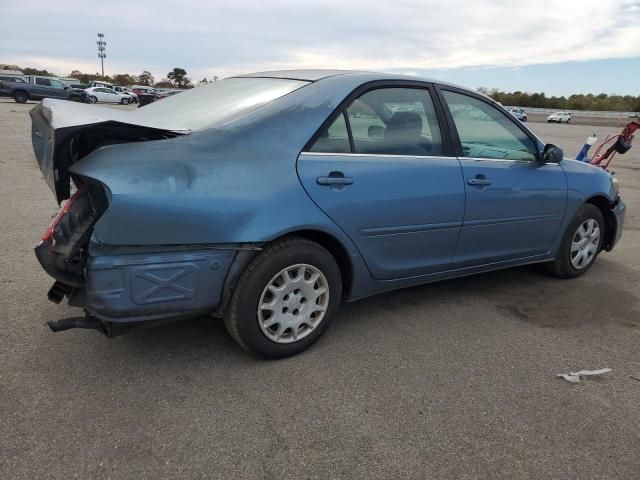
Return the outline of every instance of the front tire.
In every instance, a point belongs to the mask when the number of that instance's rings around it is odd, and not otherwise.
[[[287,357],[301,352],[317,341],[328,329],[340,303],[342,292],[342,280],[340,270],[333,256],[322,246],[301,237],[290,237],[279,240],[268,246],[253,258],[238,280],[224,316],[225,325],[231,336],[248,352],[258,357],[271,359]]]
[[[89,99],[89,103],[94,104],[98,102],[98,101],[97,97],[93,96],[90,96]]]
[[[557,257],[549,266],[550,272],[561,278],[575,278],[586,273],[593,264],[602,247],[606,231],[606,227],[602,213],[596,206],[589,204],[584,204],[578,211],[567,228],[561,242]]]
[[[128,105],[130,103],[129,100],[130,99],[124,98],[121,99],[121,104],[124,105]]]

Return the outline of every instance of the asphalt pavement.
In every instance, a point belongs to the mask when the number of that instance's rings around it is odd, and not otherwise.
[[[0,99],[0,479],[138,478],[385,479],[640,479],[640,143],[614,164],[628,210],[624,236],[614,252],[602,254],[592,269],[578,280],[562,281],[548,276],[537,267],[518,268],[385,294],[345,306],[327,335],[303,355],[279,361],[261,361],[250,357],[232,341],[219,321],[204,317],[112,339],[84,329],[52,334],[44,322],[69,316],[69,307],[48,302],[45,295],[52,281],[38,265],[32,249],[58,207],[37,168],[30,143],[29,105]],[[573,157],[588,134],[612,131],[616,128],[533,123],[529,126],[541,137],[564,148]],[[610,367],[612,372],[575,385],[555,377],[556,373]]]

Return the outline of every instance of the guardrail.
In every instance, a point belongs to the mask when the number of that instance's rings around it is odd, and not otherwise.
[[[521,108],[528,113],[550,114],[561,111],[570,113],[574,116],[587,117],[594,117],[618,119],[623,118],[627,119],[633,116],[637,117],[640,113],[638,112],[601,111],[593,111],[564,109],[555,109],[531,107],[513,107],[516,108]]]

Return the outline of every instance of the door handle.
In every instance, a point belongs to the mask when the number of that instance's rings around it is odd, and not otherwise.
[[[318,185],[331,186],[338,186],[353,185],[353,179],[348,177],[340,176],[325,176],[316,178],[316,182]]]
[[[468,185],[475,186],[488,186],[492,184],[492,181],[483,177],[479,177],[474,178],[471,178],[467,180]]]

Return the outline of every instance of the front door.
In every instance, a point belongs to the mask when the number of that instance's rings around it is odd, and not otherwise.
[[[567,185],[565,174],[559,164],[545,164],[538,161],[538,141],[520,124],[486,99],[443,87],[441,91],[451,123],[456,127],[452,133],[459,149],[466,193],[466,202],[463,228],[454,258],[454,266],[463,267],[546,255],[550,251],[560,231],[566,205]]]
[[[373,276],[379,279],[393,279],[421,275],[444,270],[450,266],[462,223],[464,208],[464,186],[459,162],[452,153],[445,150],[431,90],[425,88],[385,87],[369,90],[352,101],[344,111],[337,112],[298,159],[297,168],[303,186],[314,201],[356,244]]]

